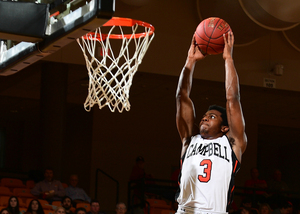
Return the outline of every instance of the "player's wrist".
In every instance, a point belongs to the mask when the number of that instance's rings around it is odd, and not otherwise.
[[[225,62],[233,62],[233,59],[230,55],[230,57],[226,57],[224,58]]]

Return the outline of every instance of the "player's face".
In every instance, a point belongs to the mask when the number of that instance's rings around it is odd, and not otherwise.
[[[215,110],[208,110],[204,115],[200,123],[200,133],[203,138],[212,139],[222,136],[223,134],[221,130],[222,126],[222,121],[221,114],[219,111]]]

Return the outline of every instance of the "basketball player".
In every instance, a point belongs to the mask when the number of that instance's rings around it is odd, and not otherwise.
[[[224,35],[225,45],[223,55],[225,62],[226,109],[218,106],[210,106],[208,110],[204,115],[200,122],[199,127],[195,129],[195,115],[193,103],[189,96],[191,91],[193,74],[196,62],[205,58],[195,43],[194,37],[189,49],[187,59],[180,76],[176,95],[177,113],[176,117],[177,127],[182,142],[181,161],[182,166],[179,178],[179,193],[176,195],[178,203],[177,214],[188,213],[198,213],[202,214],[211,213],[216,214],[223,213],[227,213],[231,200],[233,188],[233,178],[240,166],[242,155],[246,148],[247,142],[245,131],[245,125],[240,102],[239,83],[232,56],[234,37],[233,33],[229,31],[227,40]]]

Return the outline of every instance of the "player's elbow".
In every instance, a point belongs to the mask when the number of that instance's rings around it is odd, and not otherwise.
[[[246,134],[244,134],[242,143],[241,147],[242,153],[244,153],[247,147],[247,138]]]

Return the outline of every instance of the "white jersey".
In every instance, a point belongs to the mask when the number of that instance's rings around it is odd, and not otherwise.
[[[227,213],[227,206],[230,204],[234,187],[234,181],[233,179],[240,166],[240,164],[233,151],[226,135],[216,139],[210,140],[203,139],[200,134],[192,137],[191,141],[185,153],[182,158],[182,163],[181,174],[179,178],[179,195],[177,199],[179,204],[177,213]]]

